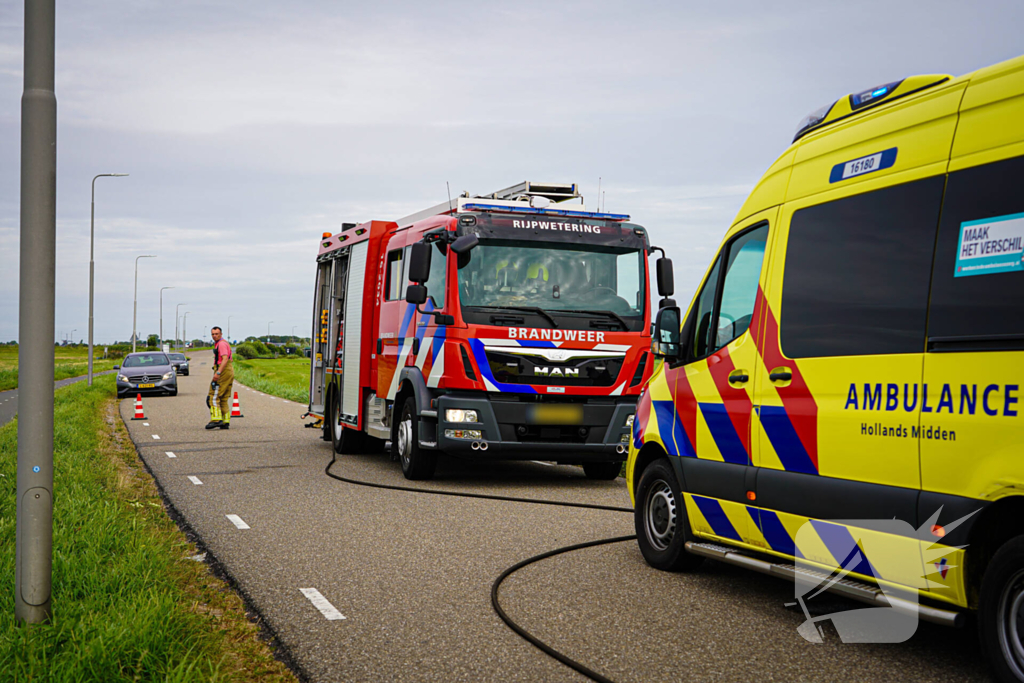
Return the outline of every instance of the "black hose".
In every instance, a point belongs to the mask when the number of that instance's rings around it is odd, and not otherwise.
[[[563,664],[599,683],[614,683],[613,681],[552,648],[520,626],[509,617],[501,606],[498,597],[499,589],[502,582],[512,574],[525,566],[556,555],[585,548],[635,539],[636,535],[630,535],[586,542],[558,548],[532,557],[522,561],[503,571],[491,585],[491,606],[505,624],[521,637],[542,651]],[[374,488],[457,497],[485,499],[612,511],[633,513],[633,508],[567,502],[471,493],[443,491],[369,482],[343,477],[330,471],[337,459],[337,453],[333,453],[332,459],[325,469],[325,473],[328,477],[350,484]]]

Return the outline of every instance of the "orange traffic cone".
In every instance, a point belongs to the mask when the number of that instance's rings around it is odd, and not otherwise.
[[[135,414],[132,420],[143,420],[147,419],[145,415],[141,398],[141,394],[137,394],[135,402]]]
[[[231,418],[240,418],[244,417],[241,412],[240,407],[237,390],[234,394],[231,412]]]

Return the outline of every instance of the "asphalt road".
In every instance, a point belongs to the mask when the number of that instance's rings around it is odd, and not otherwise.
[[[588,680],[524,641],[500,621],[490,606],[490,584],[504,569],[530,556],[565,545],[632,533],[632,514],[367,488],[331,479],[323,473],[333,451],[314,429],[303,429],[305,406],[236,386],[245,418],[232,420],[231,430],[204,431],[209,365],[180,380],[178,397],[144,399],[147,421],[132,421],[132,399],[121,402],[121,413],[138,448],[170,502],[265,619],[305,675],[312,681],[579,681]],[[984,680],[973,629],[953,631],[923,623],[910,642],[898,645],[844,645],[834,636],[821,645],[810,645],[796,633],[804,615],[783,605],[793,600],[791,584],[712,562],[691,574],[666,574],[647,567],[633,540],[574,552],[544,560],[516,572],[502,585],[501,602],[511,617],[553,647],[617,682],[715,680],[910,681]],[[443,459],[435,482],[406,482],[398,464],[384,455],[340,456],[331,471],[348,478],[429,489],[629,506],[624,481],[590,482],[577,468],[527,462],[484,465]],[[328,619],[300,589],[316,589],[343,618]]]
[[[14,389],[8,391],[0,392],[0,425],[4,424],[13,419],[17,413],[18,407],[18,389]],[[64,386],[85,380],[87,376],[76,377],[55,381],[55,390]],[[112,370],[102,372],[94,373],[94,377],[113,372]]]

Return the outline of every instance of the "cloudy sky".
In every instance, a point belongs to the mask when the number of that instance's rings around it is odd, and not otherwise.
[[[232,337],[278,333],[309,333],[317,239],[343,222],[395,218],[446,200],[445,187],[483,194],[524,180],[577,182],[593,206],[600,176],[607,210],[629,213],[675,261],[678,300],[688,301],[724,231],[758,177],[787,146],[800,117],[846,94],[916,73],[963,73],[1024,53],[1024,2],[1001,2],[680,2],[317,2],[84,0],[58,3],[56,92],[58,103],[56,336],[86,337],[90,182],[96,173],[127,172],[131,177],[99,179],[96,194],[96,341],[127,340],[132,330],[133,257],[147,253],[139,273],[139,333],[159,330],[158,291],[164,286],[164,335],[173,335],[175,304],[186,303],[190,337],[231,318]],[[0,340],[17,339],[19,219],[20,99],[22,92],[23,2],[0,0]]]

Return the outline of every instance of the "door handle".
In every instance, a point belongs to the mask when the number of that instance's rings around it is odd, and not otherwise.
[[[792,380],[792,372],[790,368],[786,367],[779,367],[770,371],[769,378],[770,382],[788,382]]]
[[[382,351],[383,343],[382,339],[378,338],[377,343],[377,348],[376,353],[381,355]]]
[[[749,373],[745,370],[737,369],[730,373],[728,377],[728,382],[731,384],[746,384],[749,380]]]

